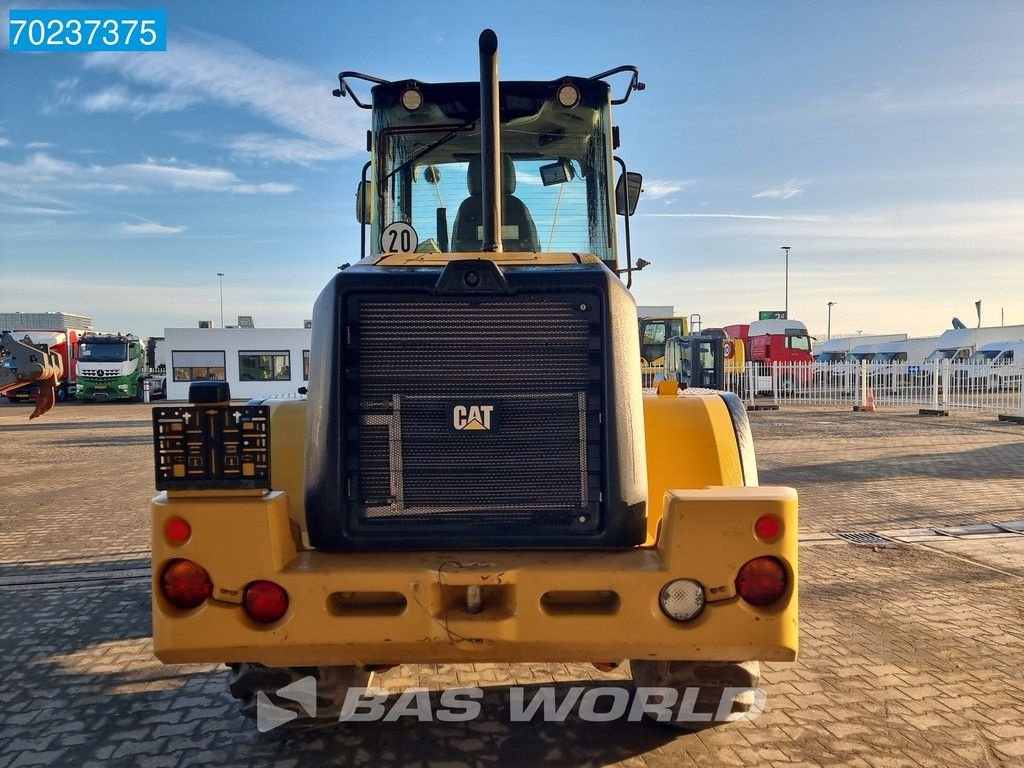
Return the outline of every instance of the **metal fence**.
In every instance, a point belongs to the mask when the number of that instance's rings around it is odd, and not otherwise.
[[[905,363],[877,364],[862,362],[820,364],[814,363],[748,363],[742,372],[726,373],[726,389],[736,393],[752,407],[793,403],[857,406],[867,409],[882,407],[914,407],[936,411],[971,410],[1024,417],[1024,362],[1001,366],[979,365],[942,360],[938,365],[909,365]],[[644,384],[652,387],[655,378],[648,372]]]

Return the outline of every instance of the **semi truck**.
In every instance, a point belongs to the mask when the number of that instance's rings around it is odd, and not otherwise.
[[[75,399],[88,402],[119,400],[143,400],[144,392],[143,381],[147,378],[143,347],[138,337],[130,334],[91,333],[81,336],[77,364],[78,382]]]
[[[61,357],[61,371],[54,394],[56,401],[61,402],[76,395],[77,378],[75,365],[79,350],[79,341],[85,331],[74,329],[55,329],[17,328],[10,332],[12,339],[21,339],[28,338],[32,344],[42,346]],[[40,392],[40,385],[36,381],[8,390],[6,396],[10,402],[17,402],[37,399]]]
[[[811,341],[806,325],[802,321],[789,319],[766,319],[744,324],[727,325],[722,329],[729,338],[738,340],[744,344],[746,361],[755,366],[755,392],[765,392],[773,389],[789,394],[798,388],[809,386],[813,380]]]
[[[272,704],[287,727],[346,719],[374,672],[399,664],[589,661],[606,670],[629,658],[638,713],[683,728],[682,708],[738,714],[757,702],[758,660],[791,661],[798,652],[797,496],[792,488],[759,486],[745,408],[732,393],[686,390],[671,380],[653,392],[641,390],[636,305],[620,277],[632,268],[627,230],[642,183],[613,152],[619,144],[610,109],[644,88],[635,66],[545,81],[497,81],[497,36],[487,29],[479,36],[480,80],[436,83],[341,72],[335,94],[370,112],[369,157],[356,197],[365,257],[333,275],[314,303],[308,397],[232,405],[224,382],[193,382],[189,403],[153,409],[157,495],[152,504],[153,652],[166,663],[228,663],[229,689],[249,716]],[[295,682],[315,683],[315,708],[295,702]],[[613,96],[614,77],[626,80],[625,93]],[[453,218],[444,204],[463,198]]]

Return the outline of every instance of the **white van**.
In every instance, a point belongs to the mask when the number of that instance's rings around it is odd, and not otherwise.
[[[918,337],[883,344],[871,360],[869,371],[869,383],[874,387],[886,387],[891,388],[906,384],[910,376],[918,374],[924,361],[936,347],[939,337]]]
[[[1024,339],[988,343],[981,347],[969,358],[964,368],[969,385],[973,388],[984,388],[992,390],[1000,390],[1008,388],[1019,388],[1024,367]]]

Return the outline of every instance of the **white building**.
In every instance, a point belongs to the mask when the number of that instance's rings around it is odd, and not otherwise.
[[[262,329],[248,328],[166,328],[164,345],[167,369],[167,399],[172,400],[187,400],[191,381],[212,380],[228,381],[233,400],[276,395],[295,394],[308,380],[311,330],[303,328]]]
[[[73,313],[59,311],[57,312],[0,312],[0,331],[18,329],[74,330],[89,331],[95,331],[93,318]]]

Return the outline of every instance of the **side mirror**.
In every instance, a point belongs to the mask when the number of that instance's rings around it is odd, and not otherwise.
[[[618,178],[615,191],[616,212],[620,215],[633,215],[639,199],[642,188],[642,173],[628,172]]]
[[[370,182],[360,182],[357,188],[356,197],[356,218],[359,224],[369,224],[372,220],[372,211],[371,206],[372,190]]]

